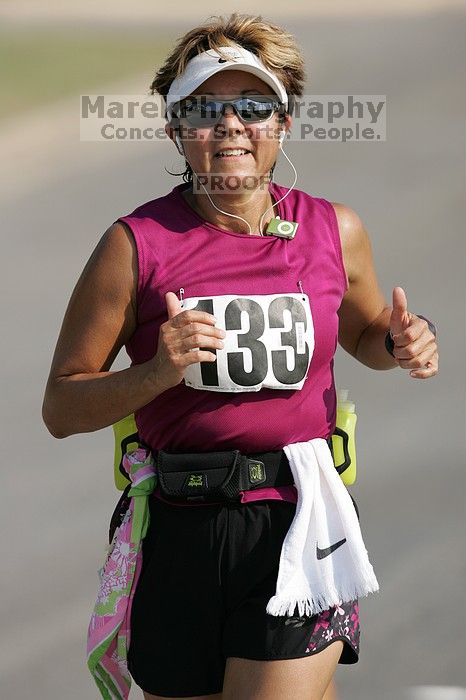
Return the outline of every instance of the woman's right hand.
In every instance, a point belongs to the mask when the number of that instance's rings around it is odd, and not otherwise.
[[[204,348],[220,349],[224,346],[222,339],[226,334],[224,330],[215,327],[215,317],[209,313],[197,310],[182,310],[178,297],[172,292],[166,292],[165,297],[169,319],[160,326],[157,351],[152,360],[154,381],[164,391],[180,383],[183,378],[186,367],[196,362],[212,362],[216,361],[216,355],[208,350],[200,350]]]

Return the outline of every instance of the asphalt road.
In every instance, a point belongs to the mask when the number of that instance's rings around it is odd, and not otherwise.
[[[312,94],[387,94],[387,141],[383,143],[292,143],[286,148],[299,173],[298,188],[349,205],[359,213],[371,235],[379,279],[389,301],[393,285],[405,287],[410,308],[438,322],[441,356],[439,376],[426,382],[412,379],[404,371],[376,372],[361,365],[339,349],[336,362],[337,386],[349,388],[357,403],[359,476],[352,490],[360,508],[362,532],[382,590],[361,602],[362,633],[360,662],[354,667],[339,667],[336,676],[342,700],[458,699],[464,695],[438,689],[444,686],[465,687],[464,506],[464,308],[464,88],[460,70],[464,62],[465,15],[459,12],[417,17],[330,20],[316,19],[288,25],[305,48]],[[76,137],[77,113],[65,108],[51,140],[40,146],[41,133],[24,132],[24,141],[37,139],[37,149],[29,150],[19,173],[17,159],[11,160],[11,176],[18,180],[1,195],[3,257],[1,303],[3,322],[2,379],[3,473],[0,677],[0,696],[9,700],[96,700],[97,692],[85,666],[86,629],[97,591],[97,571],[103,560],[108,521],[119,494],[113,488],[111,428],[58,441],[50,436],[41,420],[42,397],[59,328],[72,289],[97,240],[110,223],[144,201],[163,194],[177,182],[162,169],[178,167],[181,161],[169,144],[80,144]],[[279,166],[276,179],[286,186],[292,179],[286,161]],[[122,369],[130,364],[123,350],[112,369]],[[142,697],[136,686],[130,697]]]

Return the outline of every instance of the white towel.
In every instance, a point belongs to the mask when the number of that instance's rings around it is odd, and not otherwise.
[[[312,615],[334,606],[377,591],[379,586],[364,544],[357,515],[351,498],[335,468],[329,447],[325,439],[317,438],[309,441],[289,444],[283,448],[289,461],[297,492],[297,503],[295,515],[283,543],[282,547],[275,595],[268,602],[266,612],[272,615],[293,615],[297,604],[300,616]]]

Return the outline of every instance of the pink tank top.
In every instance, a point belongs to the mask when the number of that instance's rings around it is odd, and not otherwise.
[[[187,386],[184,381],[164,392],[134,413],[139,435],[150,448],[179,452],[196,452],[238,449],[244,453],[279,450],[287,444],[319,437],[326,438],[334,432],[336,414],[336,396],[333,372],[333,361],[338,335],[338,310],[347,287],[336,215],[330,202],[295,189],[274,210],[282,219],[299,223],[294,239],[236,233],[221,229],[201,218],[187,203],[181,193],[189,185],[183,184],[174,187],[171,192],[137,207],[130,215],[118,218],[128,225],[134,237],[138,252],[137,328],[125,347],[133,365],[148,361],[157,352],[159,326],[168,320],[164,293],[184,289],[184,297],[214,297],[231,295],[243,298],[259,295],[304,293],[308,297],[314,332],[314,347],[302,389],[262,388],[258,391],[210,391]],[[292,485],[251,491],[242,495],[242,502],[270,499],[296,501],[296,488]],[[276,201],[287,192],[287,188],[271,182],[270,191]]]

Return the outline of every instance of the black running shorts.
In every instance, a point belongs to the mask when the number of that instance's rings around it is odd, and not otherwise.
[[[296,504],[275,499],[246,503],[223,503],[190,507],[164,502],[152,495],[150,499],[150,525],[143,543],[143,564],[132,605],[130,646],[128,654],[128,668],[135,683],[148,693],[169,697],[185,697],[222,692],[226,660],[229,656],[260,660],[289,659],[309,656],[320,651],[340,638],[344,644],[339,664],[352,664],[358,662],[359,636],[358,600],[343,604],[311,617],[287,616],[274,616],[266,613],[266,605],[275,592],[282,544],[294,516]]]

